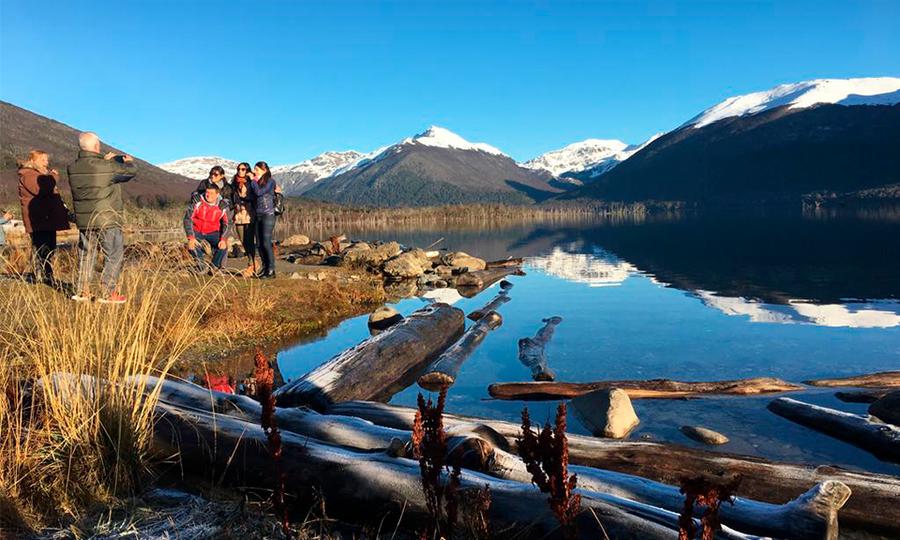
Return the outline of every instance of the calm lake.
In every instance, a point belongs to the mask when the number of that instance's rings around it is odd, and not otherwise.
[[[900,221],[889,214],[843,216],[805,216],[798,213],[695,215],[620,221],[607,220],[495,227],[478,225],[431,230],[347,230],[348,237],[365,240],[395,240],[409,246],[425,247],[442,238],[435,247],[465,251],[489,260],[525,256],[527,276],[512,277],[511,301],[500,309],[504,324],[490,335],[464,366],[448,398],[448,412],[515,420],[526,404],[535,420],[551,419],[557,403],[490,400],[486,387],[493,382],[529,380],[530,371],[517,360],[517,339],[534,334],[546,316],[563,317],[548,350],[549,362],[561,381],[667,378],[686,380],[714,380],[773,375],[796,383],[811,378],[845,376],[900,368]],[[701,425],[724,433],[732,440],[716,450],[808,463],[834,464],[900,475],[900,467],[884,463],[861,450],[778,417],[764,408],[772,397],[634,401],[641,425],[629,436],[701,447],[680,433],[680,425]],[[296,377],[368,336],[365,316],[346,321],[322,339],[281,351],[278,362],[286,379]],[[452,289],[437,290],[423,297],[401,300],[394,306],[404,315],[431,301],[449,302],[469,313],[495,294],[497,285],[473,299],[462,298]],[[852,412],[865,412],[866,405],[839,402],[832,388],[790,394],[795,398]],[[414,406],[419,387],[411,387],[394,396],[392,403]],[[570,431],[588,433],[570,413]]]

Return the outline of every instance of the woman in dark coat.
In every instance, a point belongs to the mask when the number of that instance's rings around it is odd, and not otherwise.
[[[273,234],[276,222],[275,205],[276,182],[272,177],[269,167],[266,162],[261,161],[256,163],[253,170],[254,178],[249,184],[255,198],[255,203],[257,234],[257,246],[262,262],[263,267],[256,277],[263,279],[275,278],[275,262],[274,257]]]
[[[21,206],[24,226],[32,241],[34,278],[35,282],[54,283],[51,259],[56,246],[57,231],[67,230],[69,226],[67,209],[61,198],[57,187],[59,176],[57,170],[49,168],[49,153],[37,150],[31,150],[26,161],[19,163],[18,174],[18,193]]]

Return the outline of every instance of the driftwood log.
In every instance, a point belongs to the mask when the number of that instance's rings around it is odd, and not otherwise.
[[[439,356],[425,371],[418,379],[419,386],[430,391],[438,391],[443,388],[452,386],[457,378],[460,369],[463,364],[486,337],[488,333],[502,324],[502,317],[492,310],[465,331],[462,337]]]
[[[331,514],[336,517],[373,522],[403,514],[405,527],[419,529],[427,518],[426,500],[422,491],[419,463],[378,452],[362,453],[331,445],[288,431],[281,431],[282,466],[290,493],[304,495],[303,491],[313,489],[325,500]],[[216,478],[221,484],[272,490],[277,476],[267,445],[266,435],[259,425],[233,417],[173,406],[161,401],[156,408],[155,449],[162,456],[179,456],[181,469],[206,478]],[[492,501],[487,516],[493,528],[536,537],[560,537],[558,525],[546,502],[546,496],[527,483],[501,480],[463,469],[458,492],[464,496],[488,487]],[[611,502],[611,497],[595,497],[584,491],[577,529],[580,538],[598,538],[604,532],[614,538],[639,538],[651,540],[675,540],[678,536],[678,514],[645,504],[626,500]],[[730,530],[726,526],[717,537],[734,540],[757,538]],[[463,512],[456,527],[463,527],[468,516]]]
[[[506,290],[502,290],[498,294],[482,307],[473,311],[467,315],[467,318],[473,321],[478,321],[490,312],[494,312],[511,299]]]
[[[562,322],[562,317],[554,316],[542,320],[544,326],[538,330],[533,338],[523,338],[518,341],[518,357],[520,362],[532,370],[532,378],[536,381],[554,381],[555,373],[549,368],[546,353],[546,347],[553,336],[557,325]]]
[[[580,383],[558,382],[516,382],[491,384],[488,389],[490,395],[495,399],[514,400],[544,400],[573,398],[600,389],[620,388],[626,391],[631,399],[675,399],[698,395],[753,395],[802,390],[802,386],[791,383],[775,378],[752,378],[735,380],[704,382],[684,382],[665,379],[602,381]]]
[[[523,258],[510,258],[506,259],[486,262],[485,269],[504,268],[517,267],[521,267],[524,262]]]
[[[423,368],[460,337],[464,328],[464,315],[462,311],[445,304],[437,303],[420,309],[390,328],[337,355],[305,375],[279,388],[275,393],[278,407],[303,405],[321,409],[332,403],[354,399],[387,400],[397,391],[409,385]]]
[[[867,450],[880,459],[900,463],[900,428],[890,425],[871,421],[868,417],[819,406],[787,398],[778,398],[769,403],[768,409],[782,417]]]
[[[740,497],[735,498],[733,505],[723,505],[720,515],[726,525],[744,532],[797,539],[835,538],[837,533],[837,512],[850,490],[839,482],[826,481],[815,486],[800,497],[784,505],[769,504]],[[382,426],[354,417],[320,414],[304,408],[275,409],[279,429],[316,439],[322,442],[362,451],[384,451],[391,455],[411,456],[411,432]],[[497,478],[530,483],[531,478],[519,456],[509,453],[509,445],[504,437],[489,427],[477,424],[455,424],[448,431],[448,460],[459,457],[464,467],[483,472]],[[607,501],[616,504],[628,500],[672,511],[680,511],[684,500],[679,488],[626,474],[574,465],[569,470],[578,475],[578,486],[593,497],[613,497]],[[159,396],[164,404],[181,409],[197,409],[230,416],[253,423],[261,416],[261,405],[248,397],[211,391],[191,384],[166,380],[162,382]],[[153,379],[145,382],[149,388],[154,388],[159,380]]]
[[[829,379],[819,379],[804,381],[804,383],[812,386],[829,387],[851,387],[874,388],[889,388],[900,387],[900,371],[887,371],[850,377]]]
[[[723,472],[742,475],[742,481],[737,491],[739,496],[772,503],[783,504],[802,495],[818,483],[833,480],[846,484],[853,494],[840,513],[843,526],[881,533],[900,535],[900,505],[895,504],[900,497],[900,477],[870,473],[858,473],[831,466],[816,467],[769,461],[761,458],[742,456],[675,445],[643,441],[620,441],[568,434],[570,463],[629,474],[672,485],[678,485],[681,479],[699,474],[718,474]],[[329,414],[358,417],[382,426],[408,430],[412,428],[415,410],[381,403],[354,401],[334,405],[327,410]],[[445,414],[443,423],[448,429],[458,424],[480,423],[497,431],[514,448],[522,429],[517,423]]]
[[[882,390],[852,391],[841,391],[835,392],[835,397],[842,401],[850,403],[873,403],[888,394],[891,390],[886,389]]]
[[[494,283],[510,275],[525,275],[518,267],[502,267],[464,273],[457,277],[455,284],[460,294],[465,297],[470,298],[476,295]]]

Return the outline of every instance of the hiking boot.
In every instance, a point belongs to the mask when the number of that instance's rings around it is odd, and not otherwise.
[[[124,295],[114,292],[109,295],[109,296],[105,298],[101,298],[97,301],[100,303],[107,304],[121,304],[125,303],[127,299]]]

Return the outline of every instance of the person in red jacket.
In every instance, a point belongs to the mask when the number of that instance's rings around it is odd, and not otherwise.
[[[233,222],[230,202],[221,196],[217,185],[211,183],[206,186],[205,192],[198,198],[192,201],[184,217],[184,228],[188,241],[188,248],[194,255],[197,260],[200,271],[206,270],[207,266],[204,260],[204,247],[198,242],[207,242],[213,250],[212,267],[220,270],[227,252],[227,240],[232,234]],[[213,268],[208,269],[212,274]]]

